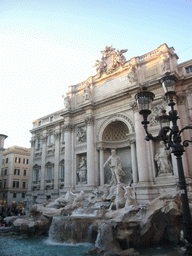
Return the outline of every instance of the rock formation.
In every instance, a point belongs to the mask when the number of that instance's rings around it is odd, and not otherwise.
[[[82,242],[90,242],[94,244],[96,248],[91,250],[100,251],[104,251],[109,253],[105,255],[129,255],[124,253],[131,247],[137,248],[138,246],[160,242],[166,240],[176,244],[180,241],[180,234],[182,227],[182,219],[180,195],[176,192],[160,196],[149,203],[145,205],[139,205],[133,197],[132,188],[127,187],[123,184],[118,184],[111,194],[111,199],[108,197],[102,197],[101,191],[93,191],[92,196],[86,197],[83,191],[76,194],[70,191],[63,197],[58,199],[51,203],[42,205],[37,204],[32,207],[29,215],[10,219],[10,218],[4,219],[20,234],[26,234],[30,236],[35,235],[44,235],[48,233],[54,241],[79,243]],[[110,187],[108,192],[110,195]],[[113,203],[113,207],[109,206]],[[124,200],[122,197],[124,194]]]

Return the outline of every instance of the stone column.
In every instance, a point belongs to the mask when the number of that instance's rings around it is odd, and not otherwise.
[[[72,172],[72,125],[69,123],[68,123],[65,128],[65,172],[64,187],[66,188],[70,188],[72,184],[72,176],[71,178]]]
[[[95,165],[94,148],[94,117],[89,115],[86,119],[85,121],[87,125],[87,184],[91,186],[94,186],[95,184]]]
[[[33,173],[34,156],[35,150],[35,138],[32,138],[31,140],[31,144],[30,159],[30,165],[29,174],[28,187],[28,191],[31,191],[32,189]]]
[[[44,191],[45,187],[45,169],[46,171],[45,164],[45,160],[47,148],[47,137],[46,130],[41,137],[42,148],[41,163],[40,179],[40,190]]]
[[[56,127],[55,134],[54,132],[55,141],[54,139],[55,143],[55,154],[54,169],[54,190],[58,190],[59,174],[59,159],[60,143],[60,134],[59,127]]]
[[[150,152],[147,152],[147,150],[145,138],[145,132],[142,124],[140,123],[143,121],[143,117],[140,115],[138,111],[135,111],[134,115],[135,119],[135,128],[136,138],[137,156],[138,170],[139,178],[139,182],[148,182],[149,180],[149,176],[147,158],[148,160],[147,154]]]
[[[99,149],[100,155],[100,186],[104,185],[104,149],[102,148]]]
[[[178,119],[178,123],[179,129],[181,129],[185,127],[189,123],[188,114],[186,107],[186,94],[184,93],[177,95],[177,105],[174,107],[177,109],[179,117],[183,116],[182,117],[181,119]],[[189,177],[192,173],[191,163],[192,148],[190,144],[189,147],[184,147],[185,151],[182,157],[183,163],[184,172],[186,177]],[[191,130],[189,129],[190,130],[185,130],[185,131],[181,133],[182,138],[182,142],[185,140],[191,140]]]
[[[138,181],[138,176],[137,165],[136,152],[135,139],[133,139],[130,141],[131,145],[131,157],[132,167],[133,183],[137,183]]]

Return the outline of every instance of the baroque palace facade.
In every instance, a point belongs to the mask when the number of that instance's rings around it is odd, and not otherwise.
[[[192,60],[179,64],[177,63],[178,57],[173,48],[163,44],[155,50],[141,56],[126,60],[124,54],[127,50],[118,50],[112,47],[106,47],[101,53],[101,60],[95,63],[96,75],[90,77],[85,81],[70,87],[64,101],[65,108],[33,122],[31,145],[31,174],[28,195],[39,202],[43,202],[51,198],[55,198],[66,193],[71,188],[77,192],[82,190],[90,192],[97,187],[101,192],[112,183],[110,156],[114,148],[121,164],[121,173],[119,177],[124,184],[133,183],[137,200],[141,202],[146,202],[171,189],[176,189],[178,175],[175,157],[169,151],[165,151],[160,142],[145,141],[145,133],[141,123],[142,117],[138,112],[135,99],[135,95],[143,86],[147,86],[150,91],[154,92],[156,96],[152,106],[152,113],[149,117],[150,125],[150,132],[155,135],[159,132],[159,127],[156,117],[164,109],[169,111],[160,80],[166,74],[174,74],[178,79],[176,104],[180,119],[181,127],[192,124]],[[192,147],[188,146],[183,157],[184,170],[187,181],[191,185],[192,169]],[[183,139],[192,137],[191,130],[183,132]]]

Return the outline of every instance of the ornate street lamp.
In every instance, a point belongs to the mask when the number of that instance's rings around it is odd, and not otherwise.
[[[176,156],[178,171],[179,181],[179,185],[181,196],[183,216],[183,227],[184,237],[188,243],[186,244],[187,252],[192,253],[192,223],[187,193],[186,184],[183,167],[182,160],[182,156],[184,151],[184,147],[188,147],[190,140],[181,141],[181,134],[184,130],[188,129],[192,129],[192,126],[186,126],[180,130],[179,129],[177,123],[178,118],[177,112],[174,108],[175,104],[173,99],[176,95],[175,88],[175,83],[177,82],[177,78],[172,75],[167,75],[160,80],[166,96],[170,99],[168,105],[172,108],[167,116],[166,111],[162,111],[162,115],[157,117],[161,127],[158,135],[154,136],[148,132],[148,126],[149,122],[147,119],[148,115],[151,114],[151,104],[155,96],[152,92],[147,91],[147,87],[143,87],[141,92],[140,92],[135,95],[135,99],[137,100],[139,111],[140,114],[143,115],[143,119],[142,123],[144,127],[147,136],[145,138],[147,141],[152,140],[154,141],[159,140],[163,140],[165,144],[165,149],[167,150],[171,148],[171,152]],[[169,124],[170,120],[173,123],[171,128]]]

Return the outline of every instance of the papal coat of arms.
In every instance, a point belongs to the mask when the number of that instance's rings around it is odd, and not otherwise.
[[[102,52],[101,50],[102,56],[101,61],[97,60],[96,61],[95,65],[97,74],[96,73],[96,78],[100,78],[104,73],[109,74],[113,73],[117,68],[122,67],[125,65],[126,61],[126,59],[124,55],[123,54],[128,51],[127,49],[119,51],[120,50],[117,50],[111,46],[106,46],[104,50]]]

